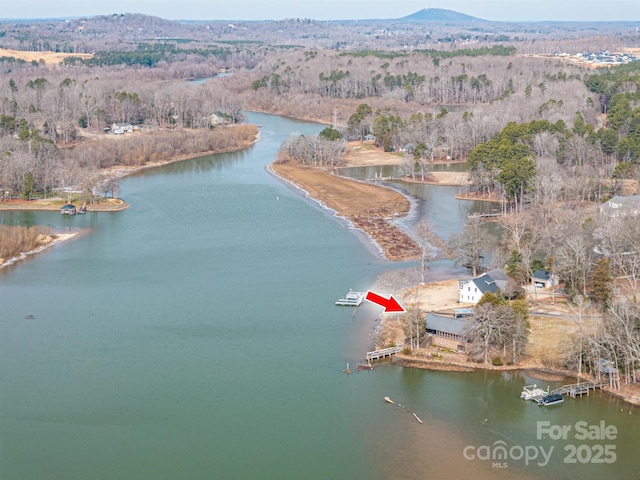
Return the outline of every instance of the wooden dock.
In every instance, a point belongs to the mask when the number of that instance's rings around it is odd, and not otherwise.
[[[369,363],[369,361],[382,359],[401,352],[405,345],[398,345],[398,346],[372,351],[366,353],[366,359]]]
[[[505,215],[504,213],[469,213],[468,215],[469,217],[488,218],[493,218],[502,216],[506,216]]]
[[[607,385],[602,382],[582,382],[578,383],[565,385],[561,387],[550,392],[550,394],[555,394],[568,395],[573,398],[584,395],[584,394],[589,395],[590,391]]]

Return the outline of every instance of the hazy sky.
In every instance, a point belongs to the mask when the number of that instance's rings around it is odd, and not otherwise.
[[[399,18],[425,8],[443,8],[453,10],[489,20],[508,21],[526,20],[531,21],[551,20],[566,21],[631,20],[640,22],[640,0],[438,0],[434,1],[414,0],[192,0],[101,0],[97,2],[90,0],[29,0],[24,2],[13,0],[0,0],[0,18],[49,18],[89,16],[118,13],[143,13],[169,19],[246,20],[282,19],[286,18],[341,19]]]

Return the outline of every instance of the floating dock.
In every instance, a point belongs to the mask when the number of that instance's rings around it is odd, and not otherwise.
[[[529,385],[524,386],[521,394],[521,398],[526,400],[530,400],[537,401],[541,399],[545,396],[551,394],[548,390],[546,391],[540,388],[535,384]]]
[[[546,391],[534,385],[525,385],[521,394],[521,398],[528,400],[532,400],[542,405],[546,405],[563,402],[562,396],[567,395],[573,398],[584,395],[589,395],[591,390],[600,389],[608,384],[601,382],[592,382],[587,381],[579,383],[568,384],[551,391],[548,388]],[[550,403],[548,397],[552,397],[556,400]]]
[[[365,297],[365,292],[356,292],[351,290],[342,298],[338,299],[335,303],[335,305],[342,306],[359,306],[363,301]]]

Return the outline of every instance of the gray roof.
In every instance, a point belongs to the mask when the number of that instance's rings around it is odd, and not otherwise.
[[[495,293],[499,288],[494,279],[489,275],[485,273],[481,276],[474,279],[473,281],[479,290],[484,294],[488,292]]]
[[[467,323],[467,321],[456,318],[448,317],[429,312],[425,318],[426,329],[431,330],[440,331],[456,335],[461,335]]]
[[[551,274],[549,271],[540,269],[534,272],[533,277],[535,279],[543,280],[546,281],[550,279],[551,278]]]
[[[494,280],[499,283],[501,281],[507,282],[509,278],[503,269],[498,268],[487,272],[487,276],[488,275]]]
[[[640,195],[635,195],[631,196],[616,196],[601,205],[600,208],[601,214],[606,212],[617,216],[637,216],[640,212]]]

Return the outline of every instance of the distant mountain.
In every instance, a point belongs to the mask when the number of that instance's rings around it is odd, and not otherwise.
[[[485,20],[451,10],[435,8],[430,8],[426,9],[423,9],[410,15],[401,18],[401,20],[410,20],[436,22],[452,22],[456,23],[471,22],[483,22]]]

